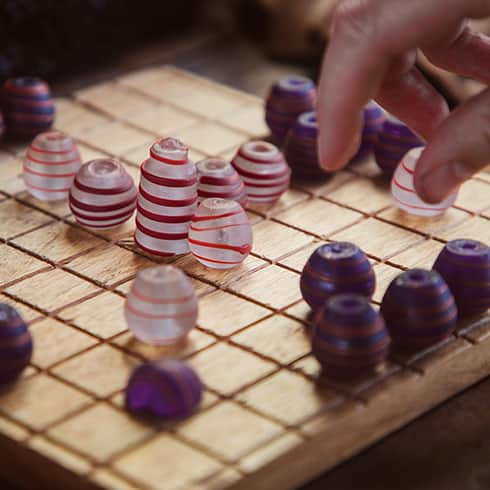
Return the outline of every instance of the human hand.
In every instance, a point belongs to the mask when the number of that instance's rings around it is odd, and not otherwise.
[[[490,83],[490,38],[470,30],[465,19],[490,17],[490,0],[342,0],[338,6],[332,22],[329,46],[324,57],[319,88],[318,112],[319,126],[319,155],[322,168],[332,171],[343,167],[357,150],[362,126],[362,108],[371,99],[375,99],[386,109],[405,122],[428,142],[418,164],[414,178],[416,189],[421,198],[430,203],[441,201],[464,181],[490,162],[490,88],[485,89],[450,114],[445,100],[415,66],[417,48],[421,49],[432,63],[449,71],[476,79],[486,84]]]

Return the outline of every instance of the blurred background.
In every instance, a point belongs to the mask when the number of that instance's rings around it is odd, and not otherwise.
[[[327,39],[328,25],[337,0],[181,0],[177,2],[161,0],[0,0],[0,80],[16,75],[38,74],[66,91],[134,68],[170,61],[184,67],[252,92],[262,94],[275,76],[289,70],[302,71],[314,77],[317,73]],[[446,73],[433,67],[425,59],[418,62],[434,84],[444,92],[452,106],[481,88],[477,84]],[[490,32],[489,22],[483,22],[477,28]]]

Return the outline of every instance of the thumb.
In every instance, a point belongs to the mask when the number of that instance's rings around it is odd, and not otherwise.
[[[414,183],[417,194],[425,201],[429,203],[440,202],[451,193],[456,191],[463,182],[486,166],[490,161],[490,89],[487,89],[470,99],[464,104],[456,109],[438,128],[431,138],[416,167],[414,178]]]

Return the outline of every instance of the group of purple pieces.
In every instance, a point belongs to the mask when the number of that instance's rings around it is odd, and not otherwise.
[[[282,78],[272,87],[266,102],[266,121],[274,140],[279,146],[283,146],[286,159],[292,170],[293,175],[304,178],[312,178],[326,176],[318,162],[317,143],[318,131],[316,113],[317,90],[313,81],[305,77],[296,75]],[[423,141],[404,124],[387,113],[372,100],[365,107],[363,113],[364,122],[360,146],[352,161],[361,161],[374,152],[375,161],[386,176],[391,179],[399,163],[409,150],[424,145]]]
[[[312,352],[322,366],[324,373],[332,377],[349,378],[368,373],[387,358],[391,340],[396,351],[410,354],[427,348],[442,341],[453,333],[456,328],[458,318],[472,317],[486,312],[490,305],[490,248],[481,242],[467,239],[457,239],[447,243],[435,261],[432,270],[411,269],[401,273],[392,281],[383,296],[379,313],[368,302],[375,290],[375,275],[369,259],[356,245],[346,242],[334,242],[323,245],[314,252],[306,264],[302,273],[300,286],[303,297],[314,311],[313,328],[311,334]]]

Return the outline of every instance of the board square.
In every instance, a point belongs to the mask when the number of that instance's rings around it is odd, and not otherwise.
[[[390,258],[389,263],[406,268],[420,268],[431,269],[439,253],[443,249],[444,244],[438,241],[429,239],[422,242]]]
[[[298,251],[283,258],[279,260],[280,264],[289,268],[296,272],[301,273],[306,263],[315,250],[327,242],[315,241]]]
[[[291,316],[307,325],[312,323],[313,317],[312,311],[307,303],[303,299],[294,305],[288,308],[284,312],[285,314]]]
[[[74,275],[59,269],[54,269],[49,271],[40,273],[7,288],[5,291],[15,297],[20,299],[45,311],[50,312],[72,303],[97,292],[99,289],[94,285]]]
[[[88,404],[91,400],[88,396],[62,382],[44,374],[39,374],[22,380],[17,386],[15,390],[10,390],[0,394],[0,412],[7,414],[19,422],[37,430],[41,430]]]
[[[152,99],[122,85],[112,82],[107,83],[103,83],[80,90],[75,93],[75,98],[113,116],[120,117],[130,114],[138,114],[151,108],[155,103]]]
[[[317,236],[321,238],[325,238],[335,232],[354,224],[363,218],[362,214],[357,212],[317,198],[313,198],[300,206],[296,206],[290,209],[276,215],[275,220],[291,226],[300,228],[302,230]]]
[[[235,148],[246,140],[246,137],[242,134],[213,122],[208,122],[206,125],[198,124],[179,131],[177,136],[184,141],[188,141],[190,146],[205,154],[216,155],[230,148]]]
[[[228,289],[239,294],[247,297],[265,306],[276,309],[281,309],[290,305],[301,298],[301,294],[299,288],[299,275],[279,266],[272,265],[253,273],[228,285]]]
[[[103,245],[104,241],[94,237],[88,233],[77,227],[68,225],[58,221],[42,227],[16,238],[12,240],[13,243],[37,255],[42,258],[56,263],[64,261],[76,255],[81,254],[93,248]]]
[[[455,205],[456,206],[460,207],[472,212],[479,212],[489,207],[489,202],[490,188],[490,184],[477,179],[469,179],[460,187]]]
[[[267,136],[269,132],[265,122],[264,113],[264,103],[261,101],[256,104],[248,104],[226,114],[225,123],[233,129],[247,133],[252,138],[257,139],[257,138],[261,139]]]
[[[302,180],[300,179],[293,181],[293,187],[304,191],[316,197],[323,196],[328,197],[329,193],[335,190],[342,184],[354,179],[355,177],[352,173],[344,170],[343,170],[333,174],[327,174],[322,178]]]
[[[46,268],[50,268],[50,265],[37,259],[6,244],[0,244],[0,286],[10,283],[25,276]]]
[[[239,348],[223,342],[219,343],[199,353],[190,359],[191,365],[196,369],[204,383],[213,390],[224,395],[229,396],[243,388],[243,387],[272,372],[277,369],[275,365]]]
[[[0,151],[0,190],[8,194],[14,195],[26,188],[22,177],[22,163],[20,159],[9,153]],[[2,196],[2,201],[6,197]]]
[[[382,259],[389,257],[413,245],[422,240],[421,236],[413,232],[385,223],[373,218],[368,218],[358,224],[336,234],[331,238],[340,241],[348,241],[356,243],[367,253],[377,258]]]
[[[118,295],[111,292],[103,292],[103,293],[82,302],[61,310],[57,316],[64,321],[70,322],[89,333],[105,339],[120,333],[126,330],[126,323],[124,318],[123,309],[124,299]]]
[[[289,426],[297,426],[334,404],[342,402],[342,397],[329,388],[320,387],[305,377],[293,372],[282,370],[241,393],[237,399],[256,410]]]
[[[44,211],[48,214],[56,217],[63,218],[69,216],[71,212],[68,205],[68,201],[41,201],[37,199],[26,191],[24,191],[16,194],[16,199],[34,208]]]
[[[101,124],[85,131],[80,135],[80,139],[84,142],[110,154],[118,156],[123,154],[134,148],[144,144],[150,145],[154,138],[147,133],[116,121],[113,121]]]
[[[148,344],[138,340],[129,332],[124,333],[113,340],[112,342],[123,349],[129,352],[137,355],[149,360],[157,360],[165,358],[185,358],[207,347],[216,342],[216,339],[210,335],[197,329],[193,329],[184,340],[174,345],[162,346]]]
[[[5,239],[9,239],[50,222],[53,218],[30,207],[24,205],[13,199],[8,199],[0,202],[0,221],[3,225],[0,229],[0,238]]]
[[[481,241],[485,243],[490,243],[490,220],[482,217],[476,216],[449,230],[436,233],[436,237],[448,241],[461,238],[473,239]]]
[[[63,444],[99,462],[104,462],[120,451],[143,440],[155,430],[150,425],[141,423],[122,412],[106,404],[98,404],[92,406],[73,417],[54,426],[48,432],[49,436]]]
[[[262,321],[238,334],[233,336],[232,341],[248,348],[252,351],[273,359],[277,362],[285,365],[291,363],[310,352],[310,342],[305,331],[304,325],[294,320],[281,316],[276,315],[272,317]]]
[[[199,303],[199,310],[198,325],[203,328],[219,336],[228,336],[273,313],[269,310],[256,304],[223,291],[216,291],[202,298]]]
[[[282,194],[278,201],[271,205],[268,205],[256,203],[248,203],[247,208],[248,209],[265,217],[271,217],[308,199],[309,195],[305,192],[291,188]]]
[[[3,294],[0,294],[0,302],[9,304],[16,309],[26,322],[30,323],[39,318],[43,316],[41,313],[28,306],[18,302],[11,298]]]
[[[54,374],[82,388],[99,397],[107,397],[116,391],[121,390],[125,385],[133,368],[137,365],[134,357],[124,353],[120,350],[104,344],[87,351],[59,365],[52,370]]]
[[[87,130],[106,123],[111,119],[97,112],[91,110],[78,103],[72,101],[68,99],[56,99],[55,102],[57,112],[55,124],[55,128],[76,137],[81,137]]]
[[[112,286],[129,278],[134,276],[139,270],[152,266],[154,264],[143,257],[122,248],[109,245],[104,246],[91,251],[78,258],[72,260],[66,264],[66,268],[105,286]]]
[[[451,207],[443,214],[429,219],[427,218],[410,215],[396,208],[391,208],[379,214],[378,217],[383,220],[391,223],[418,231],[421,233],[432,235],[438,231],[447,230],[470,218],[470,216],[467,212]]]
[[[380,176],[377,178],[371,178],[363,177],[346,182],[336,189],[323,195],[329,199],[341,205],[353,208],[363,213],[373,214],[393,204],[393,200],[389,191],[389,184],[384,177]]]
[[[88,335],[62,323],[54,318],[46,318],[31,326],[30,330],[33,340],[35,348],[33,354],[32,363],[41,368],[47,368],[55,364],[96,344],[97,340]]]
[[[253,226],[254,240],[253,252],[263,258],[270,260],[276,260],[285,255],[301,248],[310,243],[314,239],[302,232],[272,221],[264,220]]]
[[[165,490],[183,490],[203,480],[207,479],[221,470],[222,466],[218,461],[180,441],[168,434],[160,434],[148,443],[122,456],[115,461],[114,466],[121,475],[126,475],[135,482],[139,482],[152,488],[158,488],[165,482]]]
[[[235,462],[261,445],[282,432],[281,427],[275,423],[251,412],[230,401],[225,401],[184,423],[178,429],[178,433],[188,440],[209,450],[220,458],[228,462]]]

